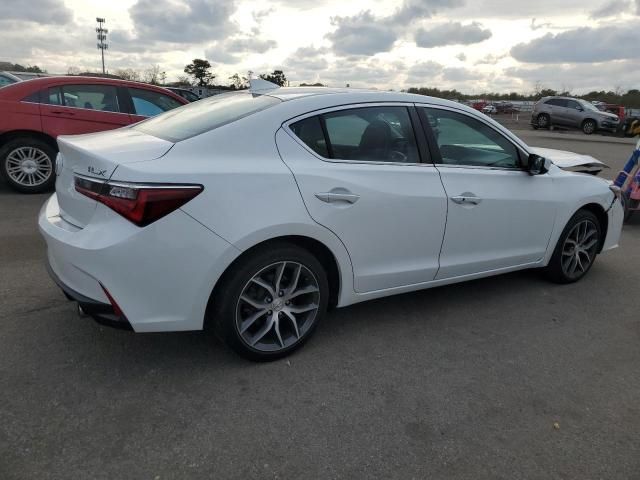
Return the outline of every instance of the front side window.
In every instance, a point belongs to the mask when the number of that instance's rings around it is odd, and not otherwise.
[[[119,112],[118,101],[115,87],[108,85],[65,85],[61,87],[64,105],[70,107],[109,112]]]
[[[343,160],[376,161],[402,163],[420,163],[420,158],[412,124],[407,107],[381,106],[379,107],[364,107],[337,111],[302,120],[291,125],[292,132],[310,148],[323,157]]]
[[[425,108],[425,113],[435,120],[436,127],[432,127],[441,155],[443,164],[448,165],[495,167],[512,168],[520,168],[520,163],[518,151],[514,144],[501,134],[489,126],[468,115],[451,111],[429,108]]]
[[[176,108],[182,106],[182,104],[170,96],[155,91],[133,88],[129,88],[129,90],[133,103],[136,115],[151,117]]]
[[[576,101],[574,100],[568,100],[567,103],[567,107],[571,109],[578,110],[583,110],[582,106]]]

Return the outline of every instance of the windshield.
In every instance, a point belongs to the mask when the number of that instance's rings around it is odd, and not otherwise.
[[[278,98],[262,95],[255,95],[248,92],[230,93],[213,96],[181,107],[136,124],[132,128],[168,141],[177,142],[201,134],[255,113],[281,102]]]
[[[598,112],[600,112],[600,110],[598,110],[598,108],[589,102],[584,100],[578,100],[581,105],[587,110]]]

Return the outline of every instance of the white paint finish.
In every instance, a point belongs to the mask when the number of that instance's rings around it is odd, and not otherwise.
[[[440,268],[437,279],[441,279],[505,268],[510,266],[538,262],[544,257],[554,225],[558,195],[554,188],[552,176],[546,175],[532,176],[523,171],[500,169],[446,166],[437,165],[450,200],[447,218],[447,227],[440,259]],[[457,204],[450,198],[461,195],[478,197],[479,204]]]
[[[278,147],[283,159],[292,169],[311,217],[335,233],[345,244],[353,263],[355,288],[357,292],[365,292],[414,284],[432,280],[438,269],[438,260],[446,217],[446,198],[438,172],[433,165],[382,164],[373,162],[332,162],[321,160],[282,129],[276,136]],[[354,194],[360,197],[355,203],[322,201],[315,195],[324,192],[342,192]]]
[[[596,204],[609,211],[609,225],[604,250],[617,246],[622,222],[619,202],[610,209],[613,197],[606,181],[593,176],[569,173],[552,164],[549,174],[533,177],[521,172],[440,167],[449,196],[472,192],[483,199],[477,207],[466,207],[448,202],[434,166],[337,163],[326,162],[313,155],[279,127],[298,115],[342,105],[372,102],[410,102],[454,108],[492,126],[527,152],[532,151],[522,141],[482,114],[456,103],[397,93],[313,89],[309,96],[299,89],[282,89],[275,91],[285,102],[217,129],[175,144],[142,134],[128,135],[122,130],[62,139],[65,168],[54,195],[40,214],[39,225],[49,247],[50,262],[71,288],[99,301],[107,301],[96,282],[102,282],[117,300],[137,332],[200,329],[211,290],[226,268],[246,250],[269,239],[291,235],[308,237],[325,245],[336,258],[340,279],[339,306],[385,296],[547,264],[560,234],[571,216],[585,204]],[[145,228],[138,228],[103,205],[74,194],[71,175],[91,165],[109,170],[104,173],[120,181],[203,184],[205,190],[187,205]],[[361,196],[353,206],[325,204],[314,196],[337,187],[345,188]],[[433,279],[448,206],[449,216],[439,276]],[[73,226],[63,219],[58,210],[57,199],[69,217],[76,217]],[[355,288],[352,264],[356,265],[358,284]]]

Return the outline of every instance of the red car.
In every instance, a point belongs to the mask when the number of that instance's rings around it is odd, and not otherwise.
[[[60,135],[84,134],[122,127],[188,103],[185,99],[163,88],[141,83],[102,78],[71,76],[62,76],[33,79],[0,88],[0,173],[14,190],[26,193],[37,193],[51,188],[55,181],[55,160],[57,153],[56,138]]]

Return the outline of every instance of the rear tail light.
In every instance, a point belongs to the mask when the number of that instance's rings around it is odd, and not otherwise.
[[[151,184],[145,184],[103,181],[98,181],[87,177],[75,175],[75,189],[80,193],[105,205],[136,225],[142,227],[154,222],[179,208],[202,192],[203,187],[199,185]]]

